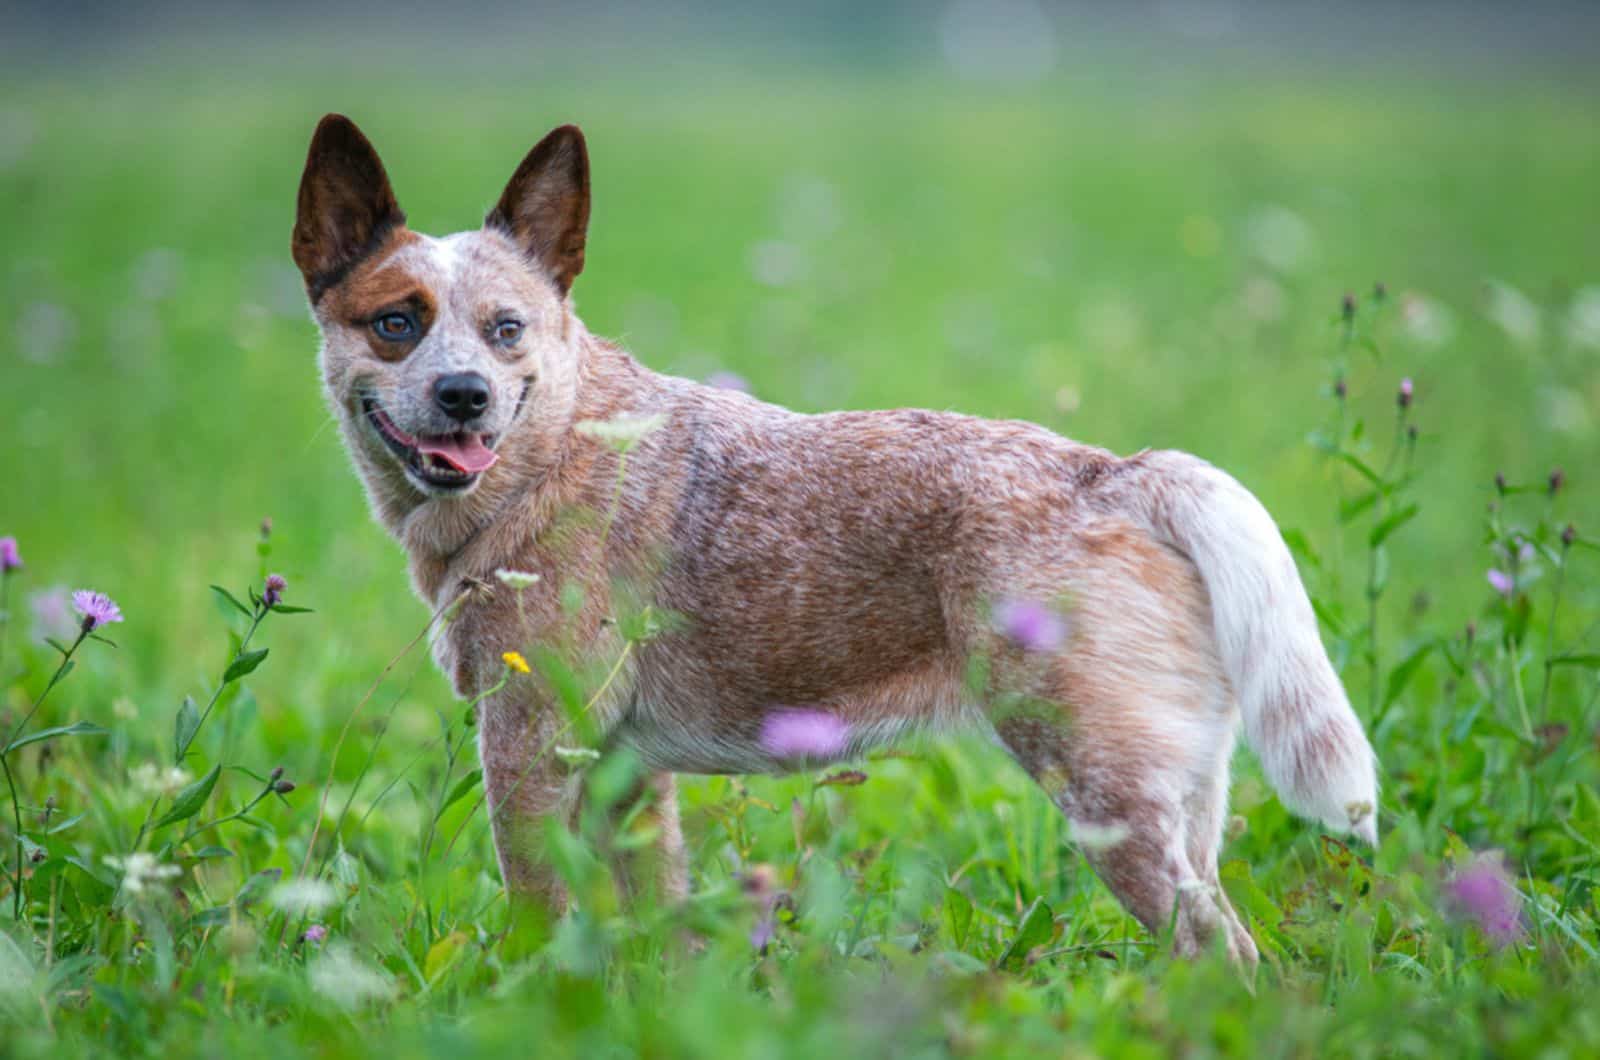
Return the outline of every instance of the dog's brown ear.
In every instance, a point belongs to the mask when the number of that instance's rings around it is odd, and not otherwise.
[[[405,223],[382,164],[374,148],[353,122],[341,114],[329,114],[322,119],[313,136],[299,190],[297,218],[292,239],[293,258],[303,274],[313,304],[360,260],[377,249],[392,232]]]
[[[590,202],[589,167],[584,137],[577,126],[566,125],[552,131],[532,149],[519,166],[494,209],[486,217],[485,226],[499,229],[512,237],[548,273],[564,296],[583,267]]]

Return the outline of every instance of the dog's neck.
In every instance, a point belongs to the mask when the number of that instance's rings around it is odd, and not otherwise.
[[[622,349],[591,334],[573,317],[575,358],[571,362],[569,378],[541,378],[527,400],[528,405],[500,447],[500,460],[484,474],[477,488],[464,497],[426,497],[408,483],[394,480],[393,469],[359,461],[378,521],[403,545],[409,558],[412,581],[419,594],[438,605],[458,587],[447,583],[459,558],[471,549],[473,576],[481,577],[499,566],[515,567],[518,554],[575,498],[585,493],[594,471],[596,445],[579,437],[574,425],[585,420],[608,420],[631,407],[640,382],[651,373]]]

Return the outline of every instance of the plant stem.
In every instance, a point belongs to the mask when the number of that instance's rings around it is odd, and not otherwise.
[[[1544,674],[1536,712],[1542,724],[1546,717],[1546,707],[1553,676],[1552,655],[1556,621],[1564,584],[1568,554],[1567,546],[1563,545],[1561,555],[1561,561],[1558,565],[1550,611],[1545,632]]]
[[[0,573],[0,664],[3,664],[4,653],[10,622],[10,612],[9,605],[12,576],[11,572]]]
[[[220,698],[222,693],[231,682],[223,679],[212,694],[195,727],[194,731],[190,733],[182,748],[178,749],[177,759],[180,764],[186,756],[188,750]],[[225,668],[225,674],[245,653],[254,635],[269,610],[263,605],[258,605],[250,626],[232,657]]]
[[[15,836],[15,845],[16,867],[13,882],[13,919],[21,921],[23,854],[20,806],[12,775],[4,754],[0,754],[0,770],[3,770],[8,787],[13,809]]]
[[[5,743],[7,749],[20,735],[28,723],[38,710],[48,695],[64,676],[75,653],[89,633],[89,629],[80,629],[78,636],[71,646],[63,653],[63,658],[46,687],[32,705],[27,713],[10,734]]]

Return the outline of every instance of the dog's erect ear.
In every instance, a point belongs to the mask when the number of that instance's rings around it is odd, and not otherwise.
[[[298,212],[292,240],[292,254],[305,279],[313,303],[358,261],[374,251],[395,228],[405,224],[378,153],[353,122],[342,115],[330,114],[322,119],[313,135],[298,195]]]
[[[584,138],[577,126],[566,125],[552,131],[529,152],[512,177],[496,207],[487,215],[484,226],[499,229],[512,237],[548,273],[564,296],[583,267],[587,225],[590,211],[589,166]]]

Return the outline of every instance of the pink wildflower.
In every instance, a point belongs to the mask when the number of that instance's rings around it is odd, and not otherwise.
[[[83,632],[91,632],[107,624],[123,622],[123,616],[117,604],[105,594],[89,590],[77,590],[72,595],[73,606],[83,618],[82,626]]]
[[[780,710],[769,715],[763,723],[760,740],[762,747],[770,754],[785,758],[828,758],[841,753],[847,744],[848,725],[835,715],[815,710]]]
[[[1065,643],[1067,632],[1066,621],[1056,611],[1041,603],[1023,599],[1001,600],[994,608],[994,618],[997,629],[1012,643],[1026,651],[1042,653],[1056,651]]]

